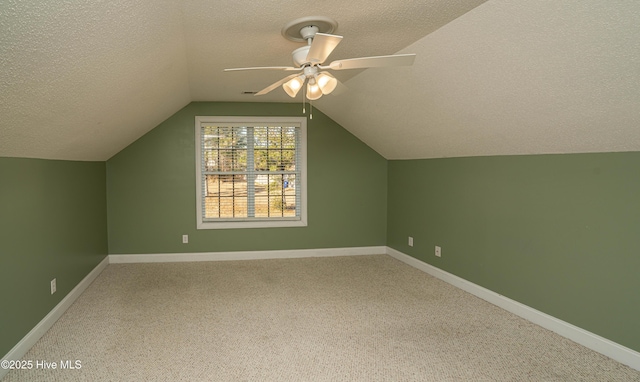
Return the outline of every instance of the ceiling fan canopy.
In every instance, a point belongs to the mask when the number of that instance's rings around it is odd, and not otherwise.
[[[286,39],[296,42],[307,42],[305,46],[295,49],[292,53],[293,62],[295,66],[279,66],[235,68],[225,69],[225,71],[268,70],[274,70],[293,71],[297,72],[282,79],[255,93],[256,96],[264,95],[281,86],[290,97],[295,98],[299,91],[307,84],[306,97],[310,100],[315,100],[334,91],[340,82],[326,70],[338,70],[396,66],[407,66],[412,65],[416,54],[405,54],[355,58],[332,61],[329,65],[322,65],[344,37],[331,34],[337,27],[337,22],[330,18],[322,16],[312,16],[294,20],[285,25],[282,29],[282,34]]]

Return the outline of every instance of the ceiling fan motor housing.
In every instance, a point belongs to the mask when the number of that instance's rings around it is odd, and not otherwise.
[[[310,49],[310,45],[306,45],[304,46],[296,49],[292,52],[292,56],[294,64],[298,67],[302,67],[304,65],[308,63],[307,58],[308,53]]]

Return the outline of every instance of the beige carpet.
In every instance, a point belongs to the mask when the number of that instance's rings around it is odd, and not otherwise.
[[[25,360],[57,362],[61,360],[80,361],[81,369],[13,371],[2,381],[134,381],[155,380],[178,381],[640,381],[640,372],[634,370],[533,324],[385,255],[368,256],[225,262],[109,265],[90,287],[27,354]]]

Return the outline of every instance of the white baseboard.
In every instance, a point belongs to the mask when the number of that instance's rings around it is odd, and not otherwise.
[[[566,322],[544,313],[459,277],[391,248],[387,247],[387,254],[405,263],[489,302],[544,328],[552,331],[575,342],[640,371],[640,353]]]
[[[391,248],[383,246],[366,247],[289,250],[203,253],[153,254],[109,255],[99,264],[15,346],[6,354],[3,360],[17,360],[22,358],[27,352],[62,315],[103,270],[110,263],[184,262],[274,259],[345,256],[386,254],[459,288],[547,329],[555,332],[584,346],[640,371],[640,353],[513,300]],[[0,369],[0,380],[9,370]]]
[[[350,256],[363,255],[372,255],[387,254],[387,246],[375,246],[369,247],[330,248],[285,250],[257,251],[219,252],[181,253],[145,254],[115,254],[109,255],[109,263],[144,263],[169,262],[221,261],[242,260],[280,259],[295,258],[322,257]]]
[[[19,342],[1,359],[4,360],[20,360],[28,351],[53,325],[75,301],[106,267],[109,263],[108,255],[75,287]],[[0,380],[10,371],[0,368]]]

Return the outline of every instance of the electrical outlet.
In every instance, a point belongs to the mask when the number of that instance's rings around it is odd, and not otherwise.
[[[50,284],[51,294],[54,294],[56,292],[57,288],[56,282],[56,278],[55,278],[51,280]]]
[[[187,243],[189,242],[189,238],[188,235],[182,235],[182,243],[186,244]]]
[[[408,237],[408,245],[411,247],[413,247],[414,243],[413,242],[413,237]]]
[[[439,246],[435,246],[435,256],[440,257],[441,257],[441,247]]]

